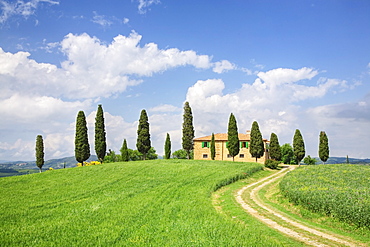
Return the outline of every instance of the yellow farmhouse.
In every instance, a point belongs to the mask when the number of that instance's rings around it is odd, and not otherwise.
[[[194,138],[194,160],[211,160],[211,154],[210,147],[212,135],[198,138]],[[229,153],[227,147],[228,139],[228,135],[225,133],[214,134],[215,140],[215,149],[216,153],[215,156],[215,160],[227,160],[232,161],[232,158]],[[248,130],[246,134],[240,133],[238,135],[240,143],[240,149],[239,154],[234,157],[235,162],[236,161],[251,162],[255,162],[256,159],[252,157],[249,151],[250,133]],[[268,147],[269,140],[263,139],[264,144],[265,148],[265,153],[261,158],[257,159],[257,163],[263,163],[269,158]]]

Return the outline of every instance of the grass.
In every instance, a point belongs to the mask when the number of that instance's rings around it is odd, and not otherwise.
[[[369,185],[370,170],[370,166],[352,165],[348,165],[335,165],[307,166],[290,173],[280,183],[281,192],[292,202],[305,208],[311,211],[333,217],[345,222],[356,225],[358,227],[365,227],[370,229],[370,183]]]
[[[249,224],[242,224],[217,212],[212,204],[211,191],[246,177],[258,170],[263,169],[260,165],[251,163],[205,161],[156,160],[150,161],[106,164],[95,166],[56,170],[43,173],[12,177],[0,178],[2,193],[0,199],[0,246],[7,246],[277,246],[295,242],[275,232],[252,218],[248,219]]]

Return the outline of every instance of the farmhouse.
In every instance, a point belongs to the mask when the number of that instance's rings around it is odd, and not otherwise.
[[[212,135],[198,138],[194,138],[194,160],[211,160],[211,152],[210,147]],[[227,147],[228,141],[228,137],[227,133],[220,133],[214,134],[215,140],[215,160],[227,160],[232,161],[232,158],[228,151]],[[240,133],[238,134],[240,145],[240,149],[239,154],[234,157],[234,161],[252,162],[256,161],[256,159],[252,157],[249,151],[250,135],[250,130],[246,134]],[[269,142],[267,139],[263,139],[264,144],[265,148],[265,152],[263,156],[257,160],[258,163],[263,163],[269,158],[268,147]]]

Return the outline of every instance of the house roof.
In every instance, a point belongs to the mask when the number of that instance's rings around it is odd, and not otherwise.
[[[218,134],[214,134],[215,140],[216,141],[228,141],[228,134],[226,133],[216,133]],[[250,134],[238,133],[239,142],[240,141],[250,141]],[[200,138],[195,138],[194,141],[211,141],[212,135],[208,135],[210,136],[198,137]],[[267,139],[263,139],[263,141],[267,141]]]

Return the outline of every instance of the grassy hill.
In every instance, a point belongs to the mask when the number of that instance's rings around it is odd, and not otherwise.
[[[296,242],[270,229],[251,217],[248,223],[242,223],[218,213],[213,206],[210,195],[215,189],[239,179],[247,177],[251,174],[262,169],[261,165],[252,163],[180,160],[154,160],[123,163],[114,163],[95,166],[56,170],[22,176],[0,178],[0,185],[2,192],[0,199],[0,226],[0,246],[282,246],[287,245],[298,246]]]

